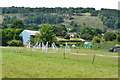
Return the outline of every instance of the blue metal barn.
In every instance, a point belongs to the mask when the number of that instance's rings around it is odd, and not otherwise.
[[[19,36],[23,37],[22,38],[23,45],[29,44],[28,43],[29,41],[31,36],[35,36],[36,33],[39,33],[39,31],[26,30],[23,30],[20,34]]]

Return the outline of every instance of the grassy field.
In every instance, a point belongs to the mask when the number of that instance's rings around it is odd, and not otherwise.
[[[75,55],[68,53],[65,54],[66,58],[64,59],[63,57],[64,49],[60,48],[59,50],[54,53],[49,49],[49,52],[45,53],[42,53],[41,50],[40,50],[36,52],[31,51],[31,49],[28,50],[24,48],[10,47],[8,48],[2,48],[2,70],[3,68],[2,77],[5,78],[118,78],[118,57],[107,57],[110,56],[118,56],[118,54],[116,53],[112,53],[101,50],[80,49],[73,49],[72,48],[71,53],[76,53],[76,50],[78,50],[78,54],[88,54],[86,55]],[[98,55],[107,55],[105,56],[96,56],[94,64],[92,64],[92,62],[94,54]],[[21,52],[20,53],[16,53],[16,49],[17,49]]]
[[[94,28],[100,28],[101,29],[106,27],[104,26],[103,25],[103,24],[101,20],[97,17],[89,16],[75,16],[75,17],[74,21],[80,25],[84,26],[88,26]]]

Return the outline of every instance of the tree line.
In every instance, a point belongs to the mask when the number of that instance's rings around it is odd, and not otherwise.
[[[34,26],[38,26],[36,27],[39,28],[38,24],[47,24],[45,23],[52,24],[59,24],[63,22],[64,22],[65,17],[68,16],[69,16],[70,20],[71,19],[73,18],[70,16],[74,15],[78,16],[82,16],[81,13],[91,13],[91,16],[98,16],[102,21],[105,26],[107,26],[107,28],[115,29],[119,29],[120,23],[120,19],[119,21],[118,15],[120,12],[119,10],[111,9],[106,9],[102,8],[101,10],[95,10],[95,8],[85,8],[79,7],[75,8],[73,7],[65,8],[67,7],[61,8],[62,7],[48,8],[43,7],[39,8],[35,8],[23,7],[17,7],[11,6],[13,7],[3,7],[2,10],[2,14],[4,15],[4,19],[3,20],[4,24],[9,25],[7,24],[11,24],[12,21],[16,19],[18,19],[18,17],[21,17],[16,14],[21,14],[22,19],[20,20],[23,20],[26,25],[27,28],[31,28],[31,26],[33,26],[32,29]],[[12,15],[14,16],[9,16],[5,14],[15,14],[18,16]]]
[[[119,16],[118,16],[120,12],[120,11],[112,9],[101,9],[98,15],[101,20],[102,20],[104,25],[105,25],[109,28],[114,29],[119,29],[120,27],[120,23]]]
[[[45,43],[48,42],[53,43],[51,42],[56,42],[57,44],[56,36],[59,37],[64,37],[66,39],[70,39],[70,35],[67,34],[67,30],[64,25],[60,24],[62,25],[56,25],[46,24],[42,24],[40,30],[39,28],[40,34],[36,34],[34,38],[31,39],[31,42],[35,44],[37,41]],[[80,35],[80,38],[90,41],[93,41],[95,43],[100,43],[106,41],[115,41],[120,42],[120,34],[118,33],[111,32],[107,32],[103,33],[100,29],[96,29],[88,27],[81,27],[81,29],[76,33]],[[16,25],[17,27],[18,24],[18,27],[12,28],[8,28],[2,29],[2,44],[3,46],[12,45],[17,46],[22,45],[22,38],[19,36],[20,34],[23,30],[20,26],[21,23],[17,23],[17,26],[14,22],[14,24],[11,25]]]
[[[95,8],[85,8],[79,7],[75,8],[73,7],[65,8],[67,7],[61,8],[63,7],[48,8],[43,7],[37,8],[36,6],[36,8],[22,7],[17,7],[11,6],[13,7],[3,7],[2,10],[3,15],[4,14],[8,14],[13,13],[11,14],[18,13],[24,14],[29,13],[34,13],[32,12],[37,13],[42,13],[40,12],[47,13],[52,13],[65,14],[70,14],[77,13],[75,14],[80,13],[84,13],[88,12],[92,13],[96,11]]]
[[[53,32],[55,36],[60,36],[69,39],[70,35],[67,35],[67,29],[65,25],[61,24],[62,23],[63,23],[65,18],[68,17],[71,21],[72,19],[71,15],[81,16],[80,13],[84,13],[88,12],[91,13],[91,16],[98,16],[103,22],[103,24],[107,26],[107,28],[115,29],[119,29],[120,27],[120,22],[118,15],[119,11],[117,10],[107,9],[95,10],[95,8],[80,8],[82,7],[76,8],[71,7],[69,8],[63,8],[59,7],[53,8],[44,8],[46,7],[40,8],[35,8],[17,7],[5,7],[3,8],[2,9],[2,13],[4,16],[4,18],[2,24],[2,34],[3,38],[2,43],[4,45],[8,45],[14,43],[16,43],[16,45],[21,44],[21,37],[19,37],[20,32],[24,29],[27,29],[38,30],[42,29],[43,24],[47,24],[43,26],[49,26],[51,31]],[[81,26],[76,23],[73,21],[69,24],[74,27],[73,28],[70,32],[78,32],[76,33],[80,35],[80,37],[86,40],[97,40],[95,41],[99,43],[99,40],[103,39],[106,41],[111,41],[118,40],[116,41],[120,42],[120,35],[119,33],[109,32],[103,32],[102,30],[88,27],[86,26]],[[17,18],[21,16],[23,18],[19,19]],[[19,15],[16,13],[19,13],[23,15]],[[7,15],[9,14],[13,16],[11,16]],[[16,14],[17,14],[17,16],[13,15]],[[97,39],[96,37],[97,35]],[[8,28],[10,29],[7,29]],[[44,28],[43,29],[44,31]]]

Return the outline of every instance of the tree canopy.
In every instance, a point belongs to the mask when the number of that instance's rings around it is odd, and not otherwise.
[[[13,40],[21,40],[21,37],[19,35],[22,31],[22,29],[2,29],[2,45],[6,46],[7,45],[9,44],[6,42]]]
[[[16,21],[15,19],[11,25],[11,28],[18,29],[16,28],[23,29],[24,29],[24,24],[22,20],[16,19]]]
[[[95,36],[97,36],[103,32],[99,29],[95,29],[88,27],[81,27],[79,32],[78,33],[80,34],[81,38],[88,40],[93,40],[91,39]]]
[[[115,33],[111,32],[106,32],[104,35],[105,40],[107,41],[111,41],[116,40],[117,36]]]
[[[12,24],[14,20],[19,19],[21,19],[24,23],[25,27],[23,28],[28,28],[28,27],[32,28],[31,25],[32,27],[35,23],[38,27],[41,24],[57,24],[57,25],[64,22],[67,17],[71,20],[75,18],[72,16],[83,16],[82,13],[90,13],[90,17],[91,16],[99,17],[102,21],[104,25],[108,28],[115,29],[119,29],[120,21],[118,17],[120,16],[118,15],[120,12],[119,10],[111,9],[106,9],[102,8],[101,10],[95,10],[95,8],[85,8],[79,7],[75,8],[73,7],[65,8],[67,7],[61,8],[62,7],[48,8],[43,7],[39,8],[35,8],[23,7],[17,7],[11,6],[13,7],[6,7],[2,8],[2,13],[4,17],[3,21],[9,28],[9,24]],[[75,28],[75,27],[79,27],[81,25],[78,25],[78,24],[74,22],[73,24],[73,22],[69,24]],[[77,28],[72,31],[74,31],[78,29],[79,28]],[[11,14],[15,14],[16,15],[12,15],[11,17]],[[18,28],[20,27],[19,25]],[[14,25],[13,27],[15,27]],[[9,15],[10,14],[10,17]]]
[[[39,29],[40,33],[36,34],[35,39],[38,40],[40,41],[38,42],[44,42],[42,43],[50,42],[48,43],[56,42],[56,38],[54,33],[53,32],[52,28],[50,24],[43,24],[41,27],[40,31]]]

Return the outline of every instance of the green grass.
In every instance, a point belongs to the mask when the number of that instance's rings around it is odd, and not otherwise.
[[[87,26],[93,28],[105,29],[106,27],[107,26],[103,25],[103,23],[99,18],[94,16],[89,16],[92,14],[88,13],[82,13],[83,16],[71,16],[75,19],[71,20],[63,20],[66,21],[62,24],[66,25],[66,28],[72,28],[74,27],[69,25],[71,21],[73,21],[79,25],[82,26]]]
[[[64,49],[58,49],[60,50],[54,53],[49,53],[51,52],[50,48],[48,53],[42,53],[41,50],[40,50],[36,52],[32,52],[30,48],[30,50],[26,50],[25,48],[16,48],[12,47],[14,48],[3,48],[2,51],[2,70],[3,68],[2,76],[3,78],[7,77],[8,78],[117,78],[118,76],[118,58],[116,57],[104,57],[96,56],[94,65],[92,63],[93,55],[95,54],[99,54],[111,56],[115,56],[119,55],[117,53],[113,53],[107,52],[103,50],[98,50],[82,49],[78,49],[79,54],[90,54],[88,55],[74,55],[67,53],[66,52],[66,57],[67,58],[63,59],[63,55]],[[71,49],[72,53],[76,53],[76,49]],[[15,50],[16,49],[20,50],[20,53],[16,53]]]
[[[97,17],[91,16],[73,16],[75,17],[74,21],[76,22],[74,23],[77,23],[82,26],[86,26],[94,28],[98,28],[102,29],[106,27],[104,26],[102,21]]]
[[[89,16],[92,14],[90,13],[81,13],[82,15]]]

